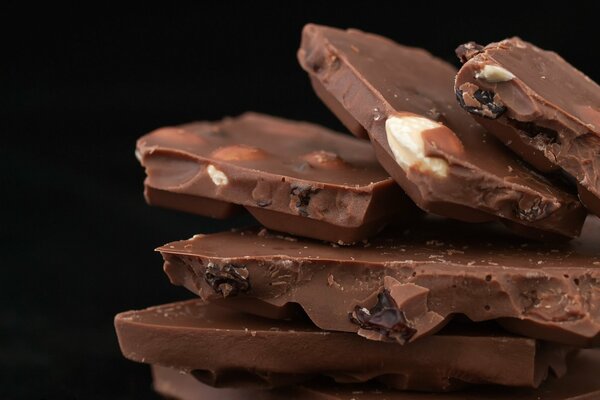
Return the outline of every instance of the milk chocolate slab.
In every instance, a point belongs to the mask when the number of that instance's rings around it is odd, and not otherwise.
[[[369,145],[360,141],[312,124],[291,121],[253,113],[247,113],[235,118],[228,118],[218,122],[201,122],[156,130],[138,140],[136,153],[146,170],[146,199],[152,204],[213,217],[227,217],[244,207],[264,225],[272,229],[308,237],[336,242],[352,242],[364,239],[376,233],[392,220],[412,217],[416,209],[398,186],[379,165]]]
[[[164,396],[180,400],[244,400],[248,399],[269,400],[285,400],[290,399],[307,400],[450,400],[600,400],[600,380],[597,375],[600,370],[600,350],[583,350],[569,364],[568,373],[562,378],[550,378],[537,389],[517,388],[510,388],[499,386],[474,386],[459,392],[443,393],[402,392],[389,389],[379,384],[342,385],[318,382],[266,391],[246,389],[216,389],[200,382],[191,375],[161,366],[152,365],[153,384],[156,391]]]
[[[527,336],[580,346],[600,345],[600,220],[590,216],[580,237],[568,243],[543,243],[520,239],[496,224],[472,224],[427,217],[418,226],[403,232],[387,232],[365,243],[347,247],[338,247],[323,243],[272,234],[263,229],[195,236],[191,239],[168,244],[159,248],[165,261],[164,268],[172,283],[184,286],[207,301],[219,300],[233,307],[241,304],[245,311],[275,317],[287,303],[298,303],[321,329],[354,332],[375,339],[409,342],[437,331],[455,314],[463,314],[475,321],[499,319],[510,329]]]
[[[581,200],[593,212],[600,216],[600,86],[568,63],[554,52],[545,51],[516,37],[490,44],[484,47],[471,42],[457,48],[457,54],[464,63],[456,78],[455,89],[459,104],[466,110],[482,125],[527,161],[543,172],[562,170],[577,183]]]
[[[472,324],[452,326],[441,334],[431,336],[407,346],[398,346],[392,343],[370,341],[351,333],[322,331],[306,320],[275,321],[245,314],[211,304],[207,305],[199,299],[118,314],[114,320],[123,355],[135,361],[172,367],[191,373],[205,383],[218,387],[275,386],[308,380],[318,374],[329,376],[340,382],[363,382],[377,377],[389,386],[399,389],[444,391],[470,383],[489,383],[516,386],[536,387],[547,377],[549,367],[560,374],[565,372],[565,358],[570,348],[505,333],[495,325],[478,325]]]
[[[543,236],[548,233],[569,237],[578,236],[586,213],[576,197],[552,184],[523,164],[500,143],[474,122],[456,103],[453,88],[456,68],[420,49],[405,47],[385,38],[355,30],[342,30],[310,24],[304,28],[298,57],[301,65],[309,74],[316,92],[348,128],[358,136],[368,134],[380,163],[422,210],[470,222],[479,222],[500,219],[524,234]]]

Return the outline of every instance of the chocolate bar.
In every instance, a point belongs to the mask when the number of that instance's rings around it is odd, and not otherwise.
[[[263,225],[275,230],[328,241],[350,243],[370,237],[394,220],[407,220],[414,216],[416,209],[397,185],[379,165],[370,146],[363,142],[312,124],[290,121],[259,114],[247,113],[239,117],[212,123],[202,122],[160,129],[138,139],[136,152],[147,173],[145,184],[147,201],[151,204],[213,217],[228,217],[244,207]]]
[[[443,332],[406,346],[367,340],[351,333],[322,331],[303,318],[284,321],[270,320],[238,312],[196,299],[116,315],[115,324],[121,349],[125,357],[139,362],[176,367],[181,371],[191,372],[197,379],[216,387],[278,386],[305,381],[318,375],[325,375],[344,383],[363,382],[375,378],[396,389],[409,390],[445,391],[471,384],[495,384],[536,387],[547,377],[549,368],[560,375],[565,373],[565,357],[572,350],[568,347],[546,343],[505,333],[495,325],[459,324],[447,327]]]
[[[600,86],[568,63],[554,52],[545,51],[516,37],[489,44],[484,47],[472,42],[457,47],[457,54],[464,63],[456,78],[455,89],[459,104],[482,125],[523,158],[543,172],[562,170],[577,186],[581,200],[593,212],[600,216]]]
[[[498,320],[510,330],[523,335],[578,346],[600,345],[600,220],[590,216],[580,237],[568,243],[542,243],[518,238],[497,224],[473,224],[427,217],[415,227],[401,232],[392,231],[355,246],[344,247],[279,235],[256,229],[196,236],[188,240],[170,243],[157,249],[165,260],[164,270],[173,284],[184,286],[207,301],[218,300],[228,305],[269,317],[282,317],[286,313],[280,308],[290,303],[298,303],[318,327],[328,330],[355,332],[372,339],[400,342],[409,342],[436,332],[455,314],[464,314],[473,321]]]
[[[347,31],[310,24],[304,27],[298,58],[301,65],[309,74],[316,93],[352,132],[361,137],[368,134],[380,163],[420,208],[429,212],[469,222],[478,222],[499,219],[521,234],[542,237],[554,236],[573,237],[579,234],[586,212],[576,197],[534,172],[471,119],[456,103],[453,88],[456,68],[420,49],[405,47],[385,38],[351,29]]]
[[[343,385],[324,382],[314,382],[297,386],[281,388],[271,391],[251,389],[216,389],[206,385],[195,379],[193,375],[180,372],[175,369],[154,365],[152,366],[153,384],[156,391],[166,397],[181,400],[244,400],[248,399],[267,400],[431,400],[595,400],[600,398],[600,380],[597,375],[600,370],[600,350],[584,350],[570,362],[568,374],[561,378],[551,378],[538,389],[512,388],[497,386],[476,386],[458,392],[442,393],[403,392],[391,390],[380,384]]]

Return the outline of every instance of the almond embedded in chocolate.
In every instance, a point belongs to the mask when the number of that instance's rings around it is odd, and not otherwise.
[[[457,70],[453,66],[421,49],[404,46],[387,38],[353,29],[344,30],[312,24],[304,26],[298,57],[300,64],[309,75],[314,91],[321,99],[356,136],[363,137],[367,133],[379,162],[419,207],[430,213],[471,222],[481,222],[499,219],[517,233],[547,240],[552,237],[573,238],[579,234],[586,212],[576,196],[535,172],[479,126],[456,103],[453,85]],[[506,112],[502,100],[491,87],[483,89],[478,84],[505,85],[515,81],[511,68],[496,64],[474,70],[472,87],[457,87],[460,100],[473,112],[489,118],[498,118]],[[456,153],[442,146],[423,152],[422,128],[441,126],[455,137],[463,151]],[[522,205],[542,204],[536,218],[522,218]],[[463,50],[463,56],[476,58],[479,47],[471,43]],[[408,113],[420,119],[398,120],[398,116]]]
[[[137,142],[136,155],[146,170],[145,191],[150,204],[222,219],[245,207],[263,225],[274,230],[327,241],[351,243],[365,239],[375,234],[393,221],[411,220],[420,213],[385,170],[379,165],[370,144],[310,123],[286,120],[256,113],[247,113],[238,117],[212,122],[199,122],[157,130],[142,137]]]

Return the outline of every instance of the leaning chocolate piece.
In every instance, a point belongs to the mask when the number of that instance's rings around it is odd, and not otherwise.
[[[397,185],[379,165],[369,145],[360,141],[313,124],[290,121],[259,114],[247,113],[239,117],[212,123],[204,122],[159,129],[138,139],[136,153],[146,170],[145,191],[147,201],[152,204],[213,217],[224,218],[232,215],[243,206],[264,225],[275,230],[328,241],[349,243],[364,239],[376,233],[393,220],[410,219],[415,213],[416,209]]]
[[[247,389],[216,389],[206,385],[195,379],[193,375],[182,373],[175,369],[154,365],[152,367],[154,389],[163,396],[179,400],[244,400],[248,399],[265,400],[428,400],[593,400],[600,399],[600,380],[597,375],[600,368],[600,350],[583,350],[569,364],[569,372],[562,378],[550,378],[539,389],[511,388],[496,386],[480,386],[453,393],[433,393],[403,392],[391,390],[380,384],[373,383],[365,384],[334,384],[323,381],[266,391]]]
[[[522,226],[517,232],[533,235],[556,234],[565,237],[578,236],[586,213],[577,198],[532,171],[466,115],[456,103],[452,88],[456,71],[454,67],[422,50],[403,46],[385,38],[355,30],[342,30],[309,24],[305,26],[298,56],[301,65],[309,74],[315,91],[348,128],[361,137],[368,133],[380,163],[422,210],[470,222],[478,222],[499,219],[508,223],[511,227]],[[501,111],[483,92],[480,97],[494,113]]]
[[[474,116],[477,121],[527,161],[543,172],[549,172],[561,169],[577,183],[581,200],[591,211],[600,216],[600,86],[572,66],[554,52],[545,51],[516,37],[484,46],[468,43],[457,48],[457,54],[464,64],[456,77],[455,88],[459,104]]]
[[[580,237],[568,243],[541,243],[520,239],[496,224],[472,224],[426,217],[418,226],[403,232],[390,232],[354,246],[342,247],[272,234],[265,230],[253,230],[197,236],[189,240],[174,242],[159,248],[165,260],[164,269],[172,283],[184,286],[208,301],[218,300],[224,304],[269,317],[283,317],[287,303],[298,303],[318,327],[328,330],[359,332],[370,339],[413,341],[438,331],[454,314],[463,314],[475,321],[498,319],[510,329],[527,336],[580,346],[600,345],[600,219],[589,217]],[[230,284],[238,289],[235,294],[216,285],[212,277],[221,270],[230,272],[232,264],[244,270]],[[398,318],[374,323],[375,314],[384,309]],[[386,304],[377,306],[383,292]]]
[[[500,384],[508,386],[536,387],[547,377],[549,368],[561,375],[565,370],[565,358],[572,348],[507,334],[495,325],[460,324],[449,327],[442,332],[406,346],[366,340],[351,333],[322,331],[305,319],[276,321],[249,315],[216,306],[198,299],[122,313],[116,316],[115,324],[122,352],[126,357],[139,362],[174,367],[183,372],[190,373],[203,382],[216,387],[270,387],[305,381],[322,374],[344,383],[362,382],[379,378],[391,387],[405,390],[447,391],[470,384]]]

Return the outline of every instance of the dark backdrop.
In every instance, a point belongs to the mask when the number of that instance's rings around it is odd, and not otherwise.
[[[297,64],[295,54],[302,25],[309,21],[376,32],[410,45],[421,46],[454,63],[453,48],[470,39],[486,44],[514,34],[556,51],[599,82],[597,7],[553,6],[549,3],[538,7],[502,2],[456,2],[455,10],[439,10],[432,1],[409,7],[407,2],[363,1],[329,6],[290,4],[275,6],[188,3],[152,8],[144,4],[129,8],[118,6],[40,9],[33,5],[3,6],[3,20],[0,110],[2,122],[0,153],[1,201],[0,244],[2,251],[0,283],[0,398],[80,399],[107,398],[154,398],[147,368],[121,358],[111,322],[116,312],[192,297],[183,288],[171,287],[161,269],[161,259],[152,249],[166,242],[247,222],[242,220],[222,222],[146,207],[142,195],[143,172],[133,154],[135,138],[157,127],[199,119],[215,119],[249,110],[313,121],[343,129],[312,93],[306,77]]]

